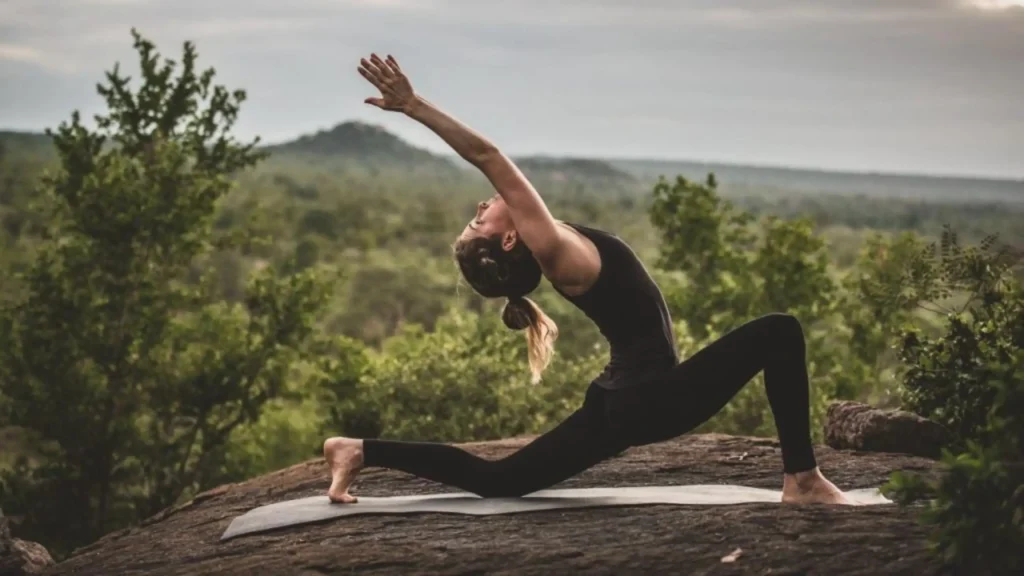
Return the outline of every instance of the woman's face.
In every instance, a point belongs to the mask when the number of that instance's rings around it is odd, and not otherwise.
[[[507,236],[509,232],[514,231],[514,225],[506,203],[498,194],[491,198],[478,204],[475,216],[467,225],[459,238],[464,240],[478,237],[489,238],[496,236]]]

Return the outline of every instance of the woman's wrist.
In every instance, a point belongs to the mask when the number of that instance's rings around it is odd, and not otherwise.
[[[416,119],[416,115],[421,112],[424,107],[428,105],[426,101],[419,95],[415,94],[402,108],[403,113],[411,118]]]

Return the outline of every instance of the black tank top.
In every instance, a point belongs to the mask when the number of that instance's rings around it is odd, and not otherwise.
[[[593,241],[600,255],[601,268],[598,278],[591,288],[581,295],[571,296],[555,288],[557,292],[573,304],[594,322],[610,345],[610,362],[593,382],[607,389],[619,389],[644,382],[673,368],[679,360],[671,318],[663,295],[643,264],[628,244],[613,234],[577,224],[565,223]]]

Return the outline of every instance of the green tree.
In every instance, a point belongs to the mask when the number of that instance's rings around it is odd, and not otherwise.
[[[835,375],[837,397],[853,398],[879,405],[896,406],[900,404],[898,386],[902,365],[895,348],[902,330],[921,325],[930,330],[929,316],[922,316],[930,307],[907,292],[891,289],[905,278],[927,275],[920,265],[919,255],[926,245],[923,239],[915,233],[907,232],[891,237],[876,233],[866,238],[852,267],[843,274],[837,308],[840,320],[833,325],[838,352],[849,358]]]
[[[710,174],[704,184],[679,176],[673,184],[662,178],[653,189],[653,201],[649,209],[651,221],[660,236],[660,254],[657,264],[662,270],[682,275],[664,286],[673,317],[683,325],[678,328],[681,352],[685,358],[724,333],[753,318],[771,312],[785,312],[795,315],[804,325],[808,348],[814,430],[817,435],[828,401],[834,396],[834,374],[841,372],[845,358],[830,338],[831,321],[836,309],[839,286],[831,274],[825,242],[815,234],[810,222],[804,219],[782,220],[771,216],[758,219],[751,213],[737,208],[718,194],[715,176]],[[746,387],[702,429],[745,434],[774,434],[775,428],[760,375],[755,383]]]
[[[988,441],[990,411],[998,390],[989,383],[999,379],[989,369],[1003,370],[1024,347],[1024,287],[1014,274],[1014,269],[1020,261],[1020,257],[1006,247],[997,247],[995,236],[985,239],[977,246],[962,247],[956,235],[947,229],[938,244],[930,244],[919,252],[916,265],[896,287],[904,298],[921,301],[944,317],[943,332],[932,337],[917,329],[905,330],[900,348],[901,358],[907,367],[903,385],[903,403],[907,408],[947,426],[961,445],[968,441]]]
[[[903,385],[905,407],[946,426],[954,437],[944,454],[938,478],[930,479],[911,473],[895,473],[888,490],[901,504],[927,497],[921,519],[933,528],[930,540],[946,566],[972,574],[1019,574],[1024,568],[1024,482],[1024,289],[1013,270],[1020,258],[1004,247],[995,250],[995,237],[988,237],[977,246],[962,247],[956,235],[947,229],[938,243],[923,248],[906,275],[892,283],[893,299],[919,300],[940,308],[944,318],[940,333],[926,336],[918,330],[906,330],[899,352],[906,365]],[[946,307],[952,299],[960,302],[954,307]]]
[[[386,341],[381,354],[375,358],[365,378],[344,396],[335,430],[346,430],[358,426],[365,435],[438,441],[464,441],[494,439],[542,432],[566,416],[581,403],[588,384],[607,359],[605,354],[597,354],[576,358],[555,357],[540,383],[532,385],[526,365],[526,347],[522,334],[508,330],[493,311],[483,314],[454,309],[440,319],[432,333],[415,324],[407,325]]]
[[[44,179],[42,190],[49,223],[44,242],[23,279],[26,294],[0,313],[0,384],[7,398],[1,420],[32,432],[37,460],[24,459],[4,478],[3,509],[26,517],[23,533],[61,552],[156,512],[221,478],[228,438],[237,427],[257,419],[264,404],[280,394],[312,335],[314,320],[326,298],[328,285],[310,271],[282,278],[267,267],[250,280],[243,300],[235,305],[214,300],[213,274],[191,284],[188,273],[226,239],[212,236],[211,226],[217,202],[231,189],[230,175],[259,161],[254,142],[242,144],[230,134],[246,94],[213,84],[214,70],[197,71],[195,46],[186,42],[181,62],[162,61],[151,43],[132,30],[142,70],[136,89],[116,65],[97,90],[107,103],[107,113],[97,116],[95,129],[85,126],[76,112],[51,135],[59,155],[59,168]]]

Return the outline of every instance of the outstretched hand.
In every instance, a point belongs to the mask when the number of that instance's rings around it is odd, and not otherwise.
[[[404,111],[414,101],[416,96],[409,81],[402,71],[395,59],[390,55],[384,60],[372,53],[370,59],[362,58],[360,62],[359,73],[381,92],[381,97],[369,97],[364,102],[385,110],[394,111]]]

